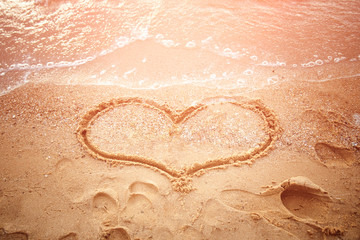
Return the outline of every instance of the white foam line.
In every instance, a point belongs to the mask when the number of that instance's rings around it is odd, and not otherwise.
[[[207,79],[209,80],[201,81],[188,81],[179,83],[165,84],[156,84],[156,86],[153,85],[148,87],[130,87],[123,84],[112,84],[113,86],[117,86],[122,87],[127,89],[142,90],[157,89],[175,86],[192,85],[194,85],[211,89],[227,89],[225,90],[237,89],[246,88],[246,91],[242,91],[242,93],[248,93],[255,92],[255,91],[263,89],[264,87],[283,83],[294,80],[295,79],[290,79],[281,81],[271,84],[266,84],[266,85],[262,87],[258,87],[250,86],[240,87],[235,84],[231,87],[206,85],[207,83],[215,81],[217,81],[213,79]],[[321,80],[304,80],[302,81],[311,82],[323,82],[340,79],[359,77],[360,73],[351,76],[347,76],[332,78]],[[86,84],[77,84],[80,85],[98,85],[100,84],[93,83],[90,83]],[[61,85],[63,84],[58,84]]]
[[[22,86],[23,86],[30,82],[27,79],[27,78],[30,74],[30,72],[26,72],[24,76],[23,80],[19,81],[19,82],[12,86],[9,86],[7,89],[0,92],[0,96],[4,96],[5,95]]]
[[[124,75],[128,75],[136,71],[136,68],[134,68],[124,73]]]
[[[255,91],[260,89],[262,88],[257,88],[249,86],[250,87],[239,87],[235,83],[233,87],[222,87],[210,85],[207,85],[208,82],[212,82],[214,80],[206,80],[204,81],[188,81],[179,83],[163,84],[156,84],[156,83],[150,86],[146,87],[131,87],[127,85],[123,84],[117,84],[106,82],[107,83],[102,82],[98,82],[77,84],[60,84],[56,83],[53,85],[62,86],[69,86],[67,85],[78,86],[116,86],[128,89],[135,90],[150,90],[159,89],[163,88],[176,86],[193,85],[207,88],[212,89],[227,89],[225,90],[238,89],[245,88],[248,90],[246,91],[242,91],[242,93],[247,93]]]
[[[341,79],[352,78],[359,77],[360,75],[360,73],[358,74],[348,76],[336,77],[332,78],[328,78],[320,80],[304,80],[302,81],[309,82],[325,82],[335,80]]]

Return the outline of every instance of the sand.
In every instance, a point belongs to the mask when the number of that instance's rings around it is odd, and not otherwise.
[[[176,86],[151,90],[134,90],[113,86],[57,85],[45,83],[29,83],[0,98],[0,153],[0,239],[300,239],[360,239],[360,94],[360,77],[320,82],[290,81],[268,86],[256,91],[213,89],[191,85]]]

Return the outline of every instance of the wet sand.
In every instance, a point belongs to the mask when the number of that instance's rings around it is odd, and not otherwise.
[[[0,239],[7,239],[358,239],[360,235],[360,189],[359,185],[360,137],[360,77],[316,83],[291,81],[265,87],[255,91],[215,89],[187,85],[148,90],[134,90],[113,86],[56,85],[45,83],[29,83],[1,97],[0,130]]]

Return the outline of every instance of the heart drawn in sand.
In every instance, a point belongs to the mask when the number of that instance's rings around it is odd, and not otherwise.
[[[238,166],[245,163],[249,163],[267,153],[276,139],[280,131],[279,123],[274,113],[259,100],[251,100],[243,98],[217,97],[203,100],[181,111],[175,111],[164,104],[160,104],[152,100],[139,98],[121,98],[102,103],[87,112],[83,117],[77,130],[78,139],[91,155],[96,158],[110,163],[114,165],[121,164],[146,166],[158,171],[167,176],[173,183],[174,189],[185,192],[191,190],[190,182],[192,177],[202,175],[207,169],[221,168],[228,165]]]

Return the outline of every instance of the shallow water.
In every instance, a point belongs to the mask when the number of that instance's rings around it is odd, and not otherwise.
[[[154,88],[177,84],[193,83],[213,87],[254,89],[286,80],[302,78],[311,81],[324,81],[338,78],[356,76],[360,74],[360,1],[355,0],[271,1],[260,0],[226,1],[215,0],[207,1],[163,1],[159,0],[127,1],[111,0],[105,1],[83,0],[56,1],[52,0],[42,1],[9,0],[0,2],[0,41],[1,45],[0,74],[0,90],[3,94],[29,81],[48,81],[59,84],[114,84],[132,88]],[[39,74],[46,76],[38,79]]]

